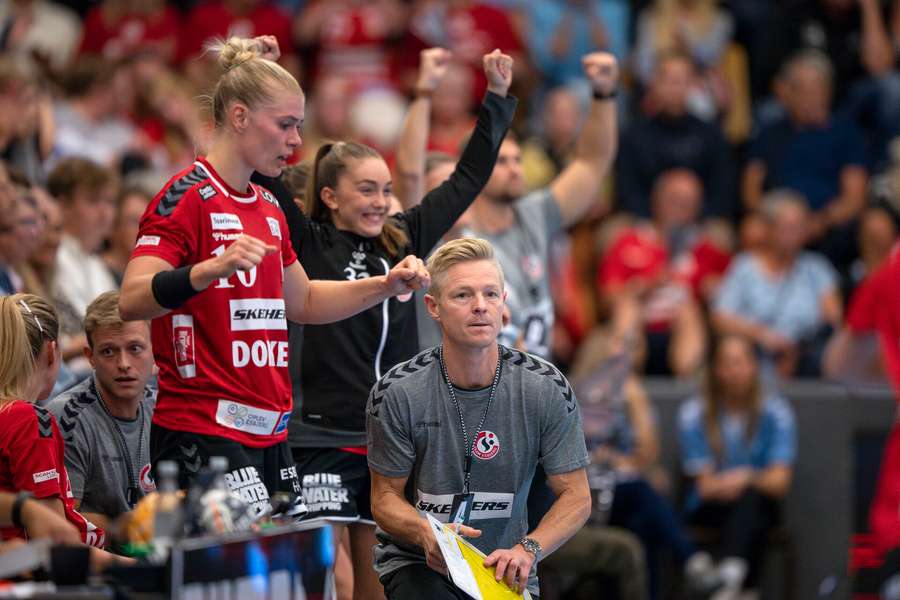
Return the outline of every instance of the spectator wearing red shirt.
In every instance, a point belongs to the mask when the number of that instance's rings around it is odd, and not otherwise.
[[[179,62],[187,62],[185,66],[191,81],[202,81],[212,63],[212,54],[207,61],[189,60],[196,58],[203,53],[205,45],[218,38],[223,39],[231,36],[245,38],[263,35],[271,35],[275,37],[281,50],[280,64],[296,77],[300,69],[299,61],[294,53],[290,17],[272,2],[265,0],[224,0],[199,3],[188,13],[180,40],[177,56]]]
[[[710,295],[731,258],[724,242],[716,240],[698,224],[703,191],[699,178],[688,169],[673,169],[660,175],[654,185],[652,195],[652,221],[637,221],[626,227],[615,236],[599,266],[598,275],[599,296],[609,309],[616,329],[631,327],[629,315],[638,315],[646,338],[645,373],[689,376],[699,367],[707,343],[699,305]]]
[[[322,74],[351,80],[358,90],[373,86],[393,86],[393,48],[403,35],[407,21],[407,7],[399,0],[314,0],[308,4],[294,20],[293,29],[295,38],[300,45],[314,49],[315,55],[312,77],[314,81]]]
[[[449,0],[445,2],[435,2],[428,0],[420,0],[415,3],[409,26],[409,32],[403,48],[398,58],[403,80],[415,81],[418,65],[417,61],[420,51],[432,47],[442,47],[452,51],[455,60],[470,67],[475,82],[472,89],[472,96],[475,102],[479,102],[485,92],[487,83],[481,68],[482,56],[496,48],[513,57],[516,70],[514,77],[521,80],[522,71],[528,64],[521,41],[507,13],[497,7],[469,0]]]
[[[61,360],[58,342],[59,323],[55,310],[47,301],[30,293],[0,297],[0,416],[0,492],[28,492],[56,514],[63,516],[78,529],[81,541],[91,546],[104,547],[106,540],[105,532],[88,521],[75,509],[64,461],[64,443],[55,419],[49,412],[36,404],[50,394],[57,376]],[[1,539],[27,538],[30,532],[21,527],[0,527]]]
[[[176,9],[166,4],[165,0],[145,0],[141,2],[125,3],[118,0],[106,0],[92,8],[85,18],[84,31],[79,50],[79,54],[95,54],[111,60],[118,60],[141,52],[153,53],[166,62],[171,62],[175,57],[180,29],[179,16]]]

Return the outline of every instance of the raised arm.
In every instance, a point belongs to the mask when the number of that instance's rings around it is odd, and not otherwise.
[[[574,224],[586,215],[597,196],[597,192],[615,157],[618,137],[615,94],[618,83],[618,68],[616,59],[611,53],[597,52],[583,57],[583,68],[592,85],[594,96],[588,118],[577,141],[573,160],[550,185],[550,189],[559,206],[564,228]]]
[[[891,70],[894,64],[894,52],[879,0],[859,0],[862,18],[861,62],[863,66],[870,75],[877,77],[886,73]]]
[[[442,48],[431,48],[421,51],[419,74],[415,89],[416,96],[411,104],[405,119],[396,151],[396,162],[395,193],[404,210],[418,205],[424,195],[425,166],[431,107],[431,97],[447,70],[451,56],[450,52]]]
[[[322,324],[342,320],[394,296],[425,288],[430,285],[430,278],[422,261],[414,256],[409,256],[393,267],[386,275],[351,281],[309,280],[298,260],[285,269],[284,292],[287,318],[298,323]]]
[[[503,140],[511,124],[517,101],[506,95],[512,80],[513,59],[495,50],[483,57],[484,67],[488,82],[488,91],[480,108],[474,130],[467,143],[453,172],[447,180],[427,194],[420,205],[403,214],[408,223],[412,242],[418,256],[426,255],[472,203],[490,179]]]

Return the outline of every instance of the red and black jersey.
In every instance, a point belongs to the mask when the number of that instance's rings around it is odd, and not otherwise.
[[[292,405],[288,366],[288,339],[283,288],[284,268],[296,261],[284,216],[270,192],[253,184],[243,193],[230,188],[204,159],[198,159],[192,166],[175,175],[150,204],[142,218],[132,258],[149,255],[163,259],[175,268],[192,264],[220,255],[243,233],[278,247],[282,250],[267,256],[256,267],[219,280],[186,302],[182,307],[152,321],[152,341],[159,372],[159,394],[152,422],[169,429],[227,438],[251,447],[266,447],[284,440]]]
[[[102,548],[105,544],[105,532],[86,520],[74,507],[74,498],[70,488],[64,460],[64,442],[55,420],[49,411],[33,404],[16,399],[0,409],[0,491],[14,493],[25,491],[31,492],[37,500],[59,498],[63,504],[66,518],[79,529],[83,543]],[[27,538],[27,534],[23,529],[12,527],[0,527],[0,539]]]

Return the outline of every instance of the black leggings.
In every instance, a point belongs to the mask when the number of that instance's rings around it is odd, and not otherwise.
[[[779,505],[777,501],[754,490],[747,490],[738,499],[731,503],[708,502],[703,504],[689,516],[689,522],[693,525],[718,529],[721,533],[721,540],[716,553],[721,557],[739,557],[747,560],[750,566],[750,572],[755,574],[758,570],[764,547],[767,531],[780,522]]]
[[[421,563],[403,567],[379,578],[384,587],[386,597],[390,600],[470,600],[468,595],[461,591],[447,578],[433,570],[425,564]]]

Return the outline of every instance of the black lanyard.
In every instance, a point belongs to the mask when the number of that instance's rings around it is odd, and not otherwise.
[[[454,387],[449,377],[443,355],[443,346],[441,345],[439,349],[439,359],[443,376],[445,380],[451,399],[457,411],[460,423],[464,450],[464,481],[463,494],[469,494],[472,460],[472,447],[469,443],[466,426],[459,403],[456,397]],[[498,386],[501,370],[501,362],[499,352],[498,353],[498,360],[496,369],[490,390],[489,398],[481,417],[478,428],[472,441],[472,445],[477,439],[479,434],[482,432],[486,417]]]
[[[102,407],[111,421],[118,435],[127,474],[128,474],[129,486],[126,492],[126,501],[132,509],[139,499],[141,466],[132,457],[124,434],[117,420],[111,413],[106,405],[95,379],[91,382]],[[143,398],[139,405],[140,425],[138,435],[138,455],[136,459],[140,462],[143,447],[144,425],[144,419]]]

